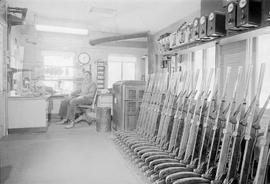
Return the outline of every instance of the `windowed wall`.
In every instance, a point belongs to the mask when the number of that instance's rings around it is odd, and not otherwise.
[[[215,70],[216,66],[216,56],[215,54],[216,50],[215,46],[211,46],[213,47],[206,48],[183,54],[179,56],[180,70],[183,71],[192,71],[194,74],[194,78],[197,70],[199,70],[200,71],[196,87],[197,90],[200,90],[202,86],[202,78],[205,84],[211,69]],[[214,85],[215,71],[212,76],[212,79],[210,85],[210,90],[212,90]]]
[[[43,84],[49,87],[51,87],[56,91],[60,93],[70,93],[74,88],[74,60],[75,54],[71,52],[61,52],[47,51],[43,51],[42,54],[43,58],[44,76]]]
[[[132,56],[131,56],[112,55],[108,57],[108,88],[112,88],[113,83],[123,80],[135,80],[136,63],[137,61],[136,57]]]
[[[218,83],[219,94],[222,90],[227,67],[231,67],[231,73],[226,93],[226,99],[231,100],[234,88],[239,66],[242,66],[245,74],[246,74],[250,65],[253,64],[254,69],[248,91],[247,102],[249,103],[254,96],[257,90],[257,83],[261,64],[265,62],[265,72],[263,84],[260,97],[260,107],[262,107],[270,93],[270,83],[267,81],[270,77],[270,53],[269,55],[270,47],[270,29],[265,29],[261,31],[256,29],[252,34],[247,33],[239,36],[224,38],[215,43],[215,41],[182,50],[182,49],[177,50],[177,71],[195,71],[199,69],[207,70],[207,76],[210,69],[214,67],[215,71],[209,88],[213,90],[213,86],[216,75],[216,67],[221,69],[220,81]],[[244,78],[240,83],[240,87],[237,93],[237,101],[241,101],[243,98]],[[270,117],[270,107],[269,103],[265,116]],[[201,78],[206,76],[200,76],[197,86],[197,90],[200,85]],[[158,64],[156,67],[160,67]]]

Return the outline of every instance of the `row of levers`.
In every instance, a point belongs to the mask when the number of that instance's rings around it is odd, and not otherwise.
[[[269,164],[270,128],[270,123],[262,123],[265,111],[270,99],[270,94],[264,104],[259,104],[260,95],[265,71],[263,63],[260,68],[259,76],[252,77],[254,69],[252,65],[244,70],[242,66],[236,69],[229,67],[223,72],[219,69],[207,71],[184,72],[151,74],[148,79],[139,114],[135,131],[119,131],[115,133],[115,143],[140,173],[145,176],[147,182],[158,184],[246,184],[250,183],[259,184],[266,184],[270,182]],[[254,94],[250,94],[251,82],[255,78],[256,88]]]

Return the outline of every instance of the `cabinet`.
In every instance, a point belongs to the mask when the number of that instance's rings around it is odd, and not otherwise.
[[[120,81],[113,84],[113,128],[116,130],[126,130],[128,131],[133,130],[136,128],[138,115],[144,92],[145,81]]]
[[[23,97],[17,96],[19,97],[9,97],[8,100],[8,115],[9,119],[8,122],[8,126],[9,132],[26,131],[30,131],[28,130],[35,131],[46,131],[47,129],[47,121],[46,117],[47,111],[47,99],[43,97]]]

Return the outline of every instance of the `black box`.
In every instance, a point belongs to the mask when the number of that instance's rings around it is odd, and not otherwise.
[[[218,37],[226,35],[225,22],[226,17],[224,13],[222,12],[213,12],[209,14],[208,20],[207,35],[210,37]]]
[[[198,40],[199,40],[199,18],[195,18],[193,21],[191,30],[192,32],[191,33],[191,37],[190,41],[192,42]]]
[[[248,27],[246,28],[252,27],[256,27],[260,25],[261,23],[262,17],[262,0],[240,0],[237,6],[237,26],[240,27]]]
[[[263,0],[262,5],[262,24],[265,24],[270,22],[270,0]]]

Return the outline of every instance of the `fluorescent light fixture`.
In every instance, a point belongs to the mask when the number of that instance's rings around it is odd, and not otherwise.
[[[84,35],[88,35],[88,30],[86,29],[73,28],[57,26],[44,25],[40,25],[38,24],[36,25],[35,26],[36,30],[40,31],[49,32],[62,33],[71,34]]]
[[[106,8],[92,7],[91,7],[89,11],[90,14],[94,14],[99,15],[106,17],[115,17],[117,12],[115,9]]]

